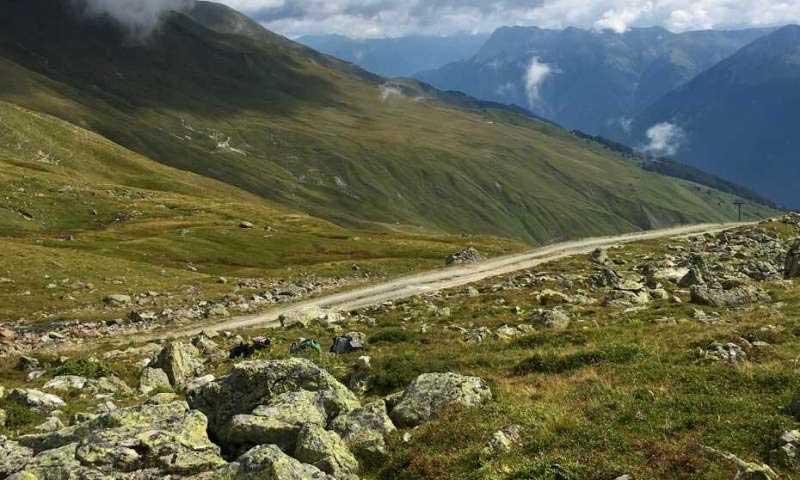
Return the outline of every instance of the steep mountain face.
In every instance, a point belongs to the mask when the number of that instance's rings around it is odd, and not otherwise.
[[[442,37],[422,36],[412,36],[396,38],[366,39],[353,39],[340,35],[302,36],[297,41],[316,50],[355,64],[371,72],[388,77],[409,77],[419,72],[435,69],[450,63],[469,58],[476,54],[489,37],[488,34],[462,34]]]
[[[484,233],[536,241],[641,229],[676,223],[733,219],[732,195],[649,172],[600,145],[510,109],[436,91],[412,81],[392,83],[263,30],[227,8],[206,2],[203,12],[174,13],[145,41],[131,39],[111,19],[76,17],[69,0],[2,0],[0,11],[0,100],[52,115],[99,134],[150,159],[222,181],[291,208],[347,226],[415,228],[419,231]],[[747,213],[759,216],[768,210],[755,206]]]
[[[619,139],[633,116],[654,101],[767,32],[762,30],[688,32],[675,34],[661,28],[634,29],[622,34],[575,29],[549,30],[532,27],[500,28],[474,58],[448,65],[437,70],[420,73],[417,77],[439,88],[459,90],[480,98],[519,105],[569,128]]]
[[[640,115],[634,123],[631,142],[645,142],[648,131],[656,124],[672,124],[677,134],[673,136],[678,159],[748,186],[788,206],[800,207],[800,193],[796,184],[800,174],[800,164],[797,159],[800,143],[797,127],[800,121],[800,26],[788,26],[754,42],[684,86],[668,94]]]

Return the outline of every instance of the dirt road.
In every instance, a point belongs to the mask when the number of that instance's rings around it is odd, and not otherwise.
[[[259,327],[267,328],[279,326],[278,317],[292,311],[319,308],[332,311],[347,311],[464,285],[517,271],[529,269],[562,258],[589,253],[597,248],[605,248],[632,242],[716,232],[738,227],[747,224],[702,224],[649,231],[617,236],[594,238],[565,242],[536,249],[531,252],[495,258],[479,263],[440,269],[402,277],[379,284],[312,299],[302,302],[275,308],[256,315],[236,317],[210,324],[178,330],[156,332],[143,336],[142,340],[153,340],[167,336],[172,337],[192,336],[204,331],[209,332]]]

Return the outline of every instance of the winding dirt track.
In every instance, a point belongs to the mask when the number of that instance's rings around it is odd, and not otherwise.
[[[705,233],[712,233],[747,225],[746,223],[704,224],[677,227],[609,237],[592,238],[555,244],[533,250],[527,253],[498,257],[479,263],[439,269],[398,278],[383,283],[320,297],[301,302],[274,308],[260,314],[236,317],[212,324],[197,325],[184,329],[154,332],[137,338],[141,340],[154,340],[166,337],[182,337],[196,335],[202,331],[213,332],[259,327],[268,328],[279,326],[278,317],[289,312],[315,308],[334,311],[347,311],[464,285],[517,271],[529,269],[549,262],[567,257],[586,254],[600,247],[606,248],[632,242]]]

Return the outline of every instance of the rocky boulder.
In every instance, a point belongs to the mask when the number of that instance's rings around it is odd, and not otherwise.
[[[7,396],[8,400],[19,404],[24,405],[39,411],[49,411],[62,408],[66,405],[63,399],[55,395],[49,394],[33,389],[12,389]]]
[[[172,385],[177,388],[182,388],[190,379],[203,373],[204,367],[200,352],[194,345],[178,341],[173,341],[166,344],[161,351],[152,366],[163,370],[167,375]]]
[[[358,457],[374,463],[382,461],[386,456],[385,437],[397,429],[387,414],[387,404],[381,400],[350,411],[339,416],[330,423],[330,428],[339,434],[348,446]]]
[[[189,410],[184,401],[162,405],[147,405],[112,411],[85,422],[50,433],[24,436],[17,440],[37,454],[17,474],[19,479],[36,478],[109,478],[123,473],[129,474],[129,478],[163,478],[169,475],[195,475],[226,464],[219,454],[219,448],[209,441],[206,433],[207,423],[206,418],[201,412]]]
[[[757,303],[771,301],[771,297],[764,291],[752,286],[747,286],[736,288],[730,290],[716,289],[712,289],[706,286],[697,285],[691,288],[691,302],[700,305],[705,305],[720,308],[731,307],[735,307]]]
[[[234,462],[219,470],[212,478],[223,480],[334,480],[330,476],[311,465],[304,464],[284,453],[276,445],[265,445],[252,448]]]
[[[273,420],[279,420],[279,426],[290,425],[279,432],[299,431],[301,421],[291,410],[302,403],[305,419],[324,424],[338,416],[361,406],[354,394],[327,372],[307,359],[294,358],[286,360],[247,361],[236,364],[229,374],[201,387],[188,392],[188,399],[191,406],[204,412],[209,417],[209,429],[220,440],[234,444],[248,444],[262,439],[254,437],[255,433],[269,435],[276,432]],[[291,443],[291,436],[285,443]]]
[[[484,260],[484,258],[476,248],[470,247],[450,255],[446,259],[446,265],[450,266],[463,264],[476,263]]]
[[[448,407],[455,405],[466,407],[475,407],[484,403],[492,398],[492,392],[481,378],[464,376],[453,373],[429,373],[421,375],[408,386],[397,406],[391,411],[390,416],[396,425],[404,427],[413,427],[435,419]]]
[[[23,469],[33,455],[33,451],[30,449],[10,440],[4,436],[0,436],[0,478],[5,478]]]
[[[302,462],[312,465],[329,474],[338,480],[356,480],[359,469],[359,464],[341,437],[335,431],[328,431],[319,426],[306,424],[299,433],[296,447],[294,451],[294,457]]]
[[[540,309],[529,316],[529,321],[536,326],[549,329],[562,330],[567,328],[570,323],[569,315],[561,309],[545,310]]]
[[[143,394],[147,395],[156,390],[171,390],[171,385],[169,377],[164,370],[156,368],[144,368],[140,376],[140,385],[139,389]]]

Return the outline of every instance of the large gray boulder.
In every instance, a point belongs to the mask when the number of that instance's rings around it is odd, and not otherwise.
[[[312,465],[329,474],[338,480],[356,480],[359,469],[359,464],[341,437],[335,431],[328,431],[321,427],[310,424],[306,424],[299,433],[296,447],[294,451],[294,457],[302,462]]]
[[[800,278],[800,238],[797,238],[789,250],[786,256],[784,270],[784,278],[789,279]]]
[[[233,416],[225,436],[229,440],[239,445],[251,445],[274,444],[285,450],[293,450],[298,435],[304,424],[318,426],[325,426],[328,421],[320,393],[303,390],[279,394],[269,401],[267,405],[257,407],[249,414],[241,414]]]
[[[162,369],[167,375],[172,385],[177,388],[181,388],[187,384],[190,379],[203,373],[204,367],[200,352],[194,345],[178,341],[173,341],[166,344],[162,349],[152,367]]]
[[[191,406],[202,411],[209,417],[209,430],[222,441],[236,444],[235,435],[242,432],[241,428],[234,428],[234,418],[241,415],[257,416],[261,413],[281,411],[283,421],[291,418],[288,411],[291,406],[281,406],[286,394],[297,394],[296,398],[304,400],[304,411],[309,415],[317,411],[326,423],[338,416],[360,406],[355,395],[326,371],[307,359],[294,358],[286,360],[261,360],[241,362],[235,365],[229,374],[201,387],[188,392],[188,400]]]
[[[718,289],[712,289],[705,286],[698,285],[691,288],[691,302],[695,304],[715,307],[719,308],[740,306],[763,302],[767,302],[771,301],[771,297],[764,291],[752,286],[746,286],[728,290]]]
[[[539,327],[548,329],[561,330],[568,328],[570,321],[569,315],[565,311],[558,309],[546,310],[540,309],[532,313],[529,317],[529,321],[533,324]]]
[[[464,376],[453,373],[427,373],[419,376],[405,391],[398,405],[391,411],[390,416],[396,425],[403,427],[413,427],[438,418],[445,409],[450,406],[476,407],[484,403],[492,398],[492,393],[488,386],[481,378]]]
[[[334,419],[330,424],[330,428],[339,434],[351,450],[359,457],[373,463],[382,461],[386,456],[385,440],[386,436],[395,431],[396,427],[388,415],[385,402],[380,400],[343,414]]]
[[[252,448],[234,462],[219,470],[213,478],[221,480],[334,480],[330,476],[311,465],[304,464],[284,453],[275,445],[265,445]]]
[[[162,478],[168,475],[194,475],[217,468],[225,464],[220,455],[219,448],[210,441],[207,435],[207,419],[201,412],[189,410],[184,401],[161,405],[147,405],[115,410],[87,421],[52,433],[22,436],[17,441],[37,453],[18,475],[22,478],[102,478],[122,473],[147,471],[151,478]]]

